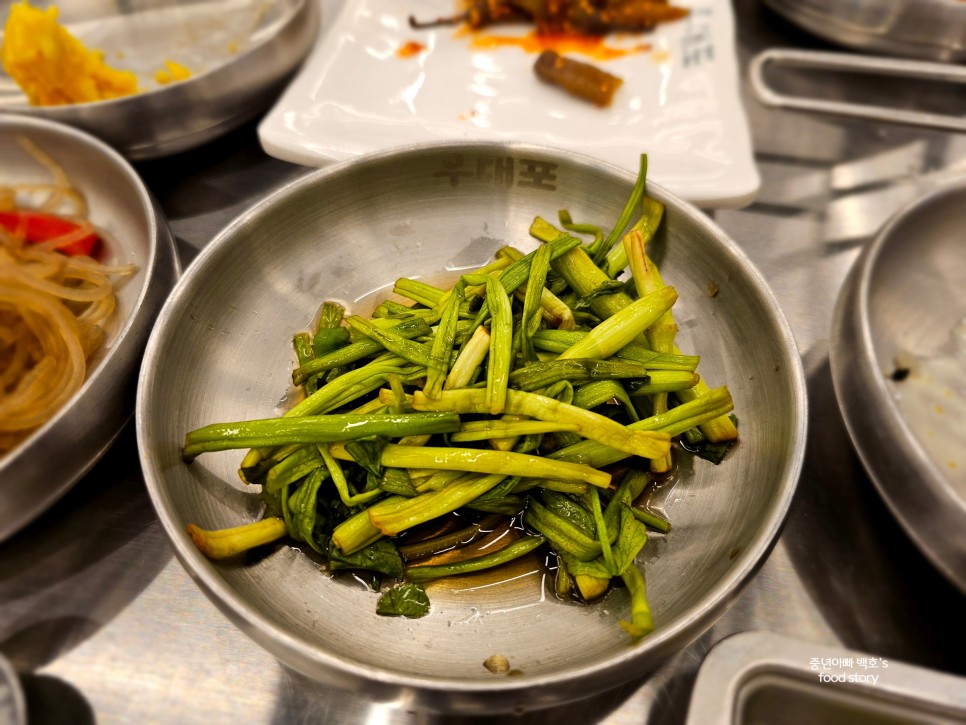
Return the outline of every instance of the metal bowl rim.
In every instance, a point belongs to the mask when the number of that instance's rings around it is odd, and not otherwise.
[[[807,424],[807,402],[804,372],[791,329],[764,277],[740,248],[698,208],[649,180],[648,191],[658,190],[658,198],[677,207],[708,232],[754,281],[757,291],[766,301],[787,358],[781,362],[790,375],[789,382],[801,411],[790,448],[793,452],[780,485],[780,505],[774,508],[753,543],[739,555],[740,565],[727,577],[716,584],[704,602],[692,606],[671,623],[654,631],[640,644],[601,663],[538,677],[487,681],[454,678],[450,680],[412,676],[342,660],[322,648],[310,645],[254,612],[240,595],[215,574],[213,566],[175,525],[166,505],[158,474],[148,466],[143,467],[148,493],[180,561],[208,594],[214,596],[237,618],[308,660],[364,680],[425,690],[483,693],[530,689],[561,684],[618,667],[649,649],[653,649],[688,636],[688,630],[712,616],[715,620],[761,565],[777,539],[786,518],[803,467]],[[282,186],[227,224],[199,254],[177,284],[162,309],[147,345],[139,380],[135,414],[138,442],[143,461],[150,460],[145,431],[148,382],[158,364],[158,349],[163,345],[165,329],[196,278],[202,275],[209,259],[231,244],[236,231],[272,209],[281,199],[364,166],[381,164],[389,160],[423,152],[505,150],[520,153],[531,152],[562,157],[575,164],[601,168],[632,182],[634,174],[586,155],[526,142],[466,141],[418,143],[369,154],[313,171]]]
[[[878,263],[896,230],[907,218],[916,214],[942,196],[959,193],[966,196],[966,178],[947,183],[900,209],[880,232],[868,250],[868,254],[859,269],[857,284],[857,311],[861,324],[860,331],[862,344],[860,349],[867,363],[879,369],[879,362],[875,355],[875,346],[870,323],[870,299],[873,279]],[[885,404],[893,421],[902,428],[905,435],[904,442],[910,443],[921,462],[927,462],[930,474],[941,487],[952,490],[948,479],[942,475],[931,456],[927,455],[918,438],[909,427],[906,418],[902,415],[883,375],[871,377],[871,385],[881,402]],[[956,496],[962,503],[966,509],[966,499]]]
[[[900,32],[892,35],[877,31],[873,26],[851,25],[844,23],[831,6],[835,3],[826,2],[825,7],[803,4],[798,0],[764,0],[767,6],[786,20],[815,36],[833,44],[857,50],[879,50],[889,55],[901,55],[927,60],[955,62],[961,60],[966,52],[966,45],[962,42],[939,43],[919,38],[907,32],[902,26],[898,26]],[[957,25],[966,25],[966,8],[946,0],[915,0],[923,6],[949,13],[958,21]]]
[[[843,368],[846,352],[838,345],[832,344],[829,350],[833,384],[847,430],[870,477],[892,514],[930,560],[962,589],[966,592],[966,578],[961,574],[951,570],[943,555],[937,553],[935,545],[908,518],[907,513],[896,504],[893,489],[869,450],[870,444],[855,420],[847,390],[849,386],[860,385],[856,393],[873,406],[878,414],[884,416],[886,426],[900,434],[889,437],[894,447],[888,458],[914,460],[926,484],[925,489],[943,504],[946,517],[958,507],[961,521],[966,521],[966,499],[955,492],[951,483],[925,449],[901,412],[881,370],[870,323],[870,301],[873,279],[879,262],[901,224],[947,194],[966,195],[966,178],[946,182],[898,210],[889,220],[856,261],[837,302],[833,325],[833,342],[853,335],[854,342],[848,345],[865,374],[846,380]]]
[[[152,281],[157,267],[162,228],[158,211],[146,186],[132,166],[113,148],[86,132],[54,120],[18,114],[0,114],[0,133],[10,130],[16,131],[17,126],[33,127],[58,134],[109,159],[113,165],[127,177],[141,204],[140,212],[147,223],[148,257],[140,268],[144,270],[144,279],[141,289],[123,326],[119,329],[110,349],[101,360],[97,367],[85,380],[79,391],[46,422],[27,437],[8,455],[0,459],[0,475],[24,451],[70,414],[76,403],[100,378],[118,371],[108,370],[132,327],[136,324],[139,313],[147,296],[152,293]],[[72,485],[72,481],[61,488],[65,489]]]
[[[243,61],[256,54],[262,54],[267,46],[292,25],[303,22],[306,14],[317,15],[317,0],[300,0],[301,4],[286,22],[279,25],[274,32],[259,43],[239,53],[227,61],[204,72],[190,77],[188,79],[149,90],[144,93],[137,93],[116,98],[55,106],[47,106],[37,107],[28,105],[16,106],[7,111],[8,115],[20,115],[32,118],[41,118],[64,123],[63,118],[73,117],[77,111],[92,109],[105,109],[105,112],[115,109],[122,113],[126,112],[128,106],[136,106],[145,96],[157,97],[167,95],[174,98],[200,85],[210,86],[218,84],[224,76],[231,72]],[[300,60],[292,65],[297,65]]]

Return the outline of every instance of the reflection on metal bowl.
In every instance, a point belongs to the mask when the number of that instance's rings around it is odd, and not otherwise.
[[[139,271],[118,288],[118,307],[105,341],[89,362],[88,378],[81,390],[51,419],[0,461],[0,541],[19,530],[56,500],[102,455],[133,411],[134,377],[152,324],[179,272],[173,242],[165,221],[136,172],[112,149],[81,131],[40,119],[0,115],[0,181],[7,184],[50,179],[18,145],[17,136],[26,136],[63,166],[72,182],[86,197],[92,223],[108,235],[109,262],[138,265]]]
[[[577,154],[521,144],[465,143],[414,146],[361,158],[318,171],[278,191],[228,226],[196,259],[163,309],[143,362],[137,406],[138,441],[149,493],[179,558],[207,594],[234,623],[283,662],[313,678],[411,708],[478,713],[533,710],[586,697],[643,676],[705,631],[734,599],[769,552],[787,512],[803,461],[806,424],[804,378],[795,342],[766,283],[737,246],[700,211],[652,184],[648,192],[667,205],[666,221],[652,245],[665,279],[681,294],[676,309],[682,349],[699,350],[707,378],[729,384],[740,420],[742,443],[720,466],[684,457],[668,510],[675,529],[646,548],[643,562],[657,630],[634,646],[616,621],[629,616],[627,590],[615,589],[594,606],[578,606],[558,601],[545,587],[540,565],[511,581],[465,580],[463,590],[446,581],[430,585],[431,612],[411,621],[376,616],[374,595],[353,581],[327,577],[310,556],[285,545],[248,564],[220,565],[201,556],[184,531],[188,522],[213,529],[253,520],[261,511],[257,493],[238,481],[239,453],[212,454],[187,466],[180,457],[185,432],[210,422],[274,415],[291,384],[292,333],[308,325],[321,300],[336,298],[363,312],[401,276],[454,277],[487,262],[502,244],[535,249],[527,231],[536,214],[551,219],[564,207],[578,220],[617,220],[634,182],[632,174]],[[491,655],[503,655],[519,676],[494,675],[483,664]]]
[[[873,51],[890,56],[901,56],[940,61],[959,62],[966,60],[966,3],[944,0],[763,0],[767,5],[804,29],[831,42],[858,50]]]
[[[319,24],[318,0],[198,0],[190,3],[177,0],[136,0],[123,4],[120,12],[109,4],[95,18],[77,14],[98,5],[65,9],[64,23],[88,46],[104,51],[110,65],[134,71],[143,90],[135,95],[92,103],[44,107],[29,106],[20,90],[6,89],[0,96],[0,109],[61,122],[81,128],[109,143],[131,160],[155,158],[194,148],[231,130],[266,109],[316,41]],[[159,86],[154,74],[168,58],[187,66],[194,74],[186,80]]]

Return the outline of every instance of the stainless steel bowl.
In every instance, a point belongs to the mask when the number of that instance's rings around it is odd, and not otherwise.
[[[741,423],[742,445],[721,465],[684,461],[667,511],[675,527],[666,539],[657,538],[646,548],[646,577],[658,630],[634,647],[616,621],[629,615],[626,590],[614,590],[601,604],[585,607],[566,604],[548,594],[539,570],[489,588],[455,591],[446,583],[430,585],[431,614],[409,622],[375,615],[373,595],[357,584],[328,578],[309,557],[287,546],[245,566],[212,563],[197,551],[184,531],[189,521],[211,529],[253,520],[260,510],[257,495],[238,481],[236,452],[207,456],[185,466],[179,453],[186,431],[210,422],[267,416],[279,411],[290,385],[291,335],[308,324],[322,298],[337,298],[363,308],[402,275],[455,277],[459,270],[484,264],[504,242],[533,249],[527,230],[536,214],[552,219],[564,207],[577,219],[616,221],[635,180],[628,173],[583,156],[521,144],[480,143],[419,146],[368,156],[318,171],[278,191],[228,226],[196,259],[164,308],[148,346],[140,378],[136,419],[144,473],[152,501],[182,563],[223,612],[246,633],[290,667],[331,684],[409,707],[472,713],[530,710],[578,699],[640,677],[701,634],[734,599],[772,547],[786,514],[802,464],[806,426],[806,405],[802,368],[792,335],[766,283],[737,246],[701,212],[653,184],[648,191],[668,206],[666,228],[655,243],[665,278],[679,290],[680,347],[702,352],[701,367],[713,384],[729,383]],[[482,665],[493,654],[503,654],[521,676],[495,676]],[[721,290],[709,296],[711,282]]]
[[[804,29],[822,38],[840,45],[863,51],[875,51],[888,56],[901,56],[940,61],[959,62],[966,60],[966,4],[953,0],[763,0],[767,5]]]
[[[118,289],[118,307],[104,344],[91,359],[88,377],[80,391],[50,420],[4,458],[0,459],[0,541],[12,535],[53,503],[103,454],[132,413],[136,372],[150,329],[179,272],[173,242],[167,225],[140,178],[125,160],[103,143],[76,129],[39,119],[0,115],[0,182],[49,181],[49,175],[16,143],[16,136],[26,136],[61,163],[74,183],[85,195],[93,223],[109,235],[108,261],[138,264],[139,270]]]
[[[0,86],[0,110],[53,120],[81,128],[109,143],[130,159],[141,160],[159,157],[194,148],[234,128],[267,108],[315,43],[319,26],[319,0],[194,0],[131,0],[118,6],[108,3],[103,9],[95,2],[65,7],[76,15],[70,26],[85,43],[106,51],[109,64],[135,70],[144,92],[114,100],[53,107],[32,107],[8,77]],[[178,60],[197,73],[185,81],[158,86],[153,75],[166,59]]]
[[[864,465],[888,505],[911,538],[940,571],[966,593],[966,491],[957,491],[946,468],[924,449],[921,425],[905,416],[896,398],[902,388],[889,380],[901,352],[933,356],[949,344],[952,327],[966,316],[966,256],[962,232],[966,202],[966,180],[938,188],[897,214],[857,259],[837,303],[830,340],[830,362],[836,394],[850,435]],[[949,420],[963,434],[966,421]]]

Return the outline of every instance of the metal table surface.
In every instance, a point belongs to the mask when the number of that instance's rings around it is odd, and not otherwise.
[[[738,211],[715,211],[712,216],[748,253],[770,283],[792,326],[807,372],[811,428],[804,473],[782,537],[756,577],[715,627],[645,680],[585,702],[524,717],[532,722],[680,723],[684,719],[696,671],[709,647],[730,634],[748,630],[768,630],[821,644],[838,645],[955,674],[966,674],[965,598],[934,571],[891,516],[861,467],[848,438],[833,393],[828,360],[828,336],[834,301],[858,250],[893,212],[950,172],[965,173],[966,135],[769,110],[749,96],[745,80],[742,86],[763,182],[756,204]],[[228,623],[175,560],[146,493],[140,473],[133,428],[130,424],[100,463],[58,505],[0,548],[0,649],[22,675],[33,723],[61,722],[258,723],[405,723],[442,719],[409,712],[398,703],[372,703],[316,684],[285,668]],[[269,191],[309,171],[265,156],[252,123],[200,150],[138,166],[169,217],[185,264],[233,217]],[[735,0],[740,67],[746,70],[753,54],[770,47],[825,47],[751,0]],[[886,99],[899,106],[957,103],[961,115],[964,97],[914,83],[897,87],[842,78],[821,83],[825,93]]]

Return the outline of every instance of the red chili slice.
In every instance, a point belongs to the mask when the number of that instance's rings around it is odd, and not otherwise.
[[[11,212],[0,212],[0,226],[10,233],[23,238],[29,243],[40,243],[79,232],[85,227],[81,225],[59,216],[42,212],[30,211],[13,211]],[[93,231],[83,235],[65,246],[58,247],[58,251],[71,256],[90,256],[99,241],[98,235]]]

